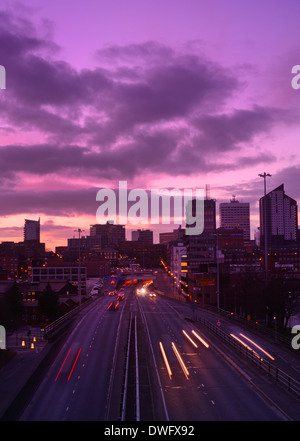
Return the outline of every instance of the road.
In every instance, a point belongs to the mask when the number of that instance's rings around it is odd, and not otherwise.
[[[137,317],[139,332],[137,336],[140,353],[144,352],[144,361],[147,366],[140,364],[140,379],[145,378],[147,371],[151,388],[151,399],[141,399],[141,416],[149,415],[142,406],[152,407],[153,419],[159,421],[207,421],[266,420],[270,421],[283,419],[276,409],[264,401],[244,378],[235,370],[211,347],[206,347],[192,331],[196,329],[185,318],[184,307],[162,297],[138,296],[127,287],[124,298],[116,311],[107,310],[113,297],[107,296],[96,301],[92,307],[83,312],[81,320],[77,323],[54,361],[49,368],[38,389],[32,397],[20,419],[26,421],[58,421],[62,420],[99,421],[118,419],[121,400],[122,377],[124,372],[124,340],[127,333],[128,316],[131,312]],[[197,330],[198,335],[205,341],[206,337]]]
[[[55,361],[50,367],[44,380],[28,406],[22,416],[22,420],[48,421],[57,420],[106,420],[108,411],[114,358],[120,331],[120,326],[124,303],[120,302],[118,311],[111,311],[107,309],[113,298],[108,296],[94,303],[93,308],[84,313],[83,317],[69,336]],[[78,343],[75,357],[71,358],[69,351],[75,343]],[[69,366],[68,373],[64,372],[67,361]],[[70,372],[76,360],[76,363],[70,377]],[[69,364],[69,357],[72,362]]]
[[[288,374],[297,381],[300,382],[300,351],[291,350],[291,347],[279,343],[275,338],[275,334],[267,336],[250,327],[245,320],[238,320],[233,318],[228,314],[217,314],[207,308],[198,308],[192,313],[184,302],[184,297],[172,289],[172,284],[169,276],[164,272],[157,273],[157,284],[161,290],[165,292],[168,297],[179,301],[182,306],[176,305],[177,311],[185,311],[186,314],[196,319],[203,319],[215,326],[219,326],[222,331],[237,338],[245,344],[250,347],[261,357]]]
[[[152,298],[146,296],[139,299],[140,306],[146,323],[163,391],[163,398],[165,402],[165,417],[171,421],[194,421],[207,420],[214,421],[221,420],[226,421],[245,420],[277,420],[282,418],[270,406],[266,404],[243,378],[231,367],[210,347],[205,347],[191,331],[195,331],[200,334],[173,306],[171,302],[160,297]],[[186,374],[173,349],[174,343],[187,370],[188,374]],[[170,375],[159,344],[162,343],[169,367],[171,371]],[[206,341],[203,333],[200,337]],[[191,338],[193,343],[189,340],[187,336]]]

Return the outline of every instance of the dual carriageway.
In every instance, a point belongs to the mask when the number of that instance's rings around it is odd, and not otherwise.
[[[149,291],[147,287],[137,292],[135,283],[128,283],[113,296],[106,294],[96,299],[79,313],[37,388],[30,395],[18,419],[25,421],[65,420],[70,421],[258,421],[300,419],[298,397],[268,379],[256,366],[251,367],[245,358],[210,331],[204,320],[216,324],[221,319],[212,312],[197,310],[196,315],[189,305]],[[244,329],[239,325],[222,318],[222,331],[240,341],[240,345],[245,345],[257,356],[283,368],[285,360],[277,353],[278,347]],[[290,349],[286,359],[291,369],[290,360],[294,360],[293,378],[300,378],[300,363]],[[125,295],[123,299],[116,301],[119,294]],[[112,302],[119,305],[111,309]],[[282,397],[278,402],[276,396]]]

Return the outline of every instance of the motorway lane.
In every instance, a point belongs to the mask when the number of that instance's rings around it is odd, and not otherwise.
[[[139,298],[140,309],[146,321],[162,387],[168,419],[172,421],[204,421],[213,420],[238,421],[278,420],[282,419],[274,409],[270,408],[242,377],[219,356],[211,347],[205,348],[192,334],[192,325],[176,312],[171,302],[163,298],[157,297],[153,299],[146,296]],[[184,373],[172,347],[172,342],[174,342],[187,369],[188,377]],[[171,380],[160,348],[160,342],[162,342],[172,373]],[[195,348],[182,332],[184,329],[197,344],[199,348]]]
[[[179,312],[189,317],[202,318],[216,326],[219,321],[220,325],[220,330],[221,330],[229,335],[232,334],[257,353],[260,357],[288,374],[300,383],[300,351],[293,350],[282,343],[276,343],[272,338],[264,336],[257,331],[252,330],[248,327],[244,326],[233,319],[228,318],[208,310],[199,309],[192,313],[190,306],[183,303],[176,303],[172,302],[174,308]],[[252,341],[247,340],[249,337]]]
[[[126,300],[120,302],[118,310],[113,312],[106,309],[114,297],[107,296],[96,301],[93,306],[88,312],[82,311],[83,317],[72,332],[33,398],[20,419],[25,420],[45,421],[70,420],[104,420],[106,416],[112,370],[112,362],[114,355],[120,320]],[[61,368],[70,348],[75,343],[79,343],[80,352],[71,376],[68,381],[69,373],[63,375],[64,367],[60,372]]]
[[[192,314],[190,307],[181,301],[183,297],[174,291],[172,292],[173,287],[170,283],[170,277],[164,272],[157,273],[157,284],[161,290],[175,299],[181,300],[173,306],[179,311],[184,311],[189,316],[195,318],[200,317],[206,320],[216,326],[218,321],[220,324],[220,329],[229,335],[232,333],[256,352],[260,357],[288,374],[300,383],[300,350],[293,350],[282,344],[275,342],[275,333],[273,337],[267,337],[259,333],[249,329],[249,326],[244,326],[243,322],[239,322],[222,314],[218,314],[207,309],[199,308]],[[263,350],[254,345],[258,344]],[[250,338],[252,342],[246,339],[246,337]],[[270,355],[266,355],[265,351]],[[291,334],[291,341],[293,336]]]

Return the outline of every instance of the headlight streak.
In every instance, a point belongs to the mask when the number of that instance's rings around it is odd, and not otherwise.
[[[170,379],[172,379],[172,372],[167,358],[163,347],[162,342],[159,343],[160,347],[164,360],[167,370],[168,374]]]
[[[201,343],[207,348],[209,348],[209,344],[198,335],[200,334],[196,333],[193,329],[192,332]]]
[[[189,379],[189,374],[188,370],[183,361],[180,355],[178,350],[175,345],[173,341],[172,343],[172,347],[175,354],[187,379],[188,381]]]
[[[183,333],[187,338],[193,345],[194,347],[198,348],[198,346],[191,338],[187,333],[185,330],[182,330]]]
[[[251,347],[246,344],[236,336],[234,334],[230,334],[230,336],[237,340],[240,343],[245,347],[251,351],[252,351],[254,355],[258,358],[261,358]]]
[[[275,360],[275,358],[273,357],[267,352],[253,341],[249,338],[244,335],[245,334],[240,333],[241,336],[250,342],[259,349],[267,355],[271,360]]]

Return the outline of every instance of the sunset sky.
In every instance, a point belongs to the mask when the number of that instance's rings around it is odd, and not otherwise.
[[[2,0],[0,6],[0,64],[6,68],[6,90],[0,90],[0,241],[23,241],[24,219],[41,219],[41,239],[49,250],[68,243],[66,239],[76,234],[73,229],[82,228],[89,235],[89,225],[96,223],[97,191],[101,188],[118,188],[120,179],[128,182],[128,188],[154,189],[159,188],[205,188],[207,183],[210,187],[210,195],[218,203],[231,200],[233,193],[239,201],[250,202],[251,222],[251,237],[258,224],[258,200],[263,194],[263,181],[257,174],[266,172],[272,175],[267,181],[268,191],[283,183],[287,194],[300,202],[300,91],[291,87],[292,67],[300,63],[299,0],[151,0],[53,0],[49,1],[31,0],[20,2]],[[169,232],[178,226],[170,224]]]

